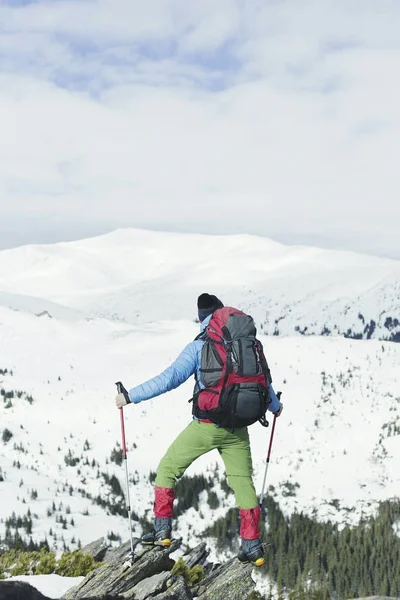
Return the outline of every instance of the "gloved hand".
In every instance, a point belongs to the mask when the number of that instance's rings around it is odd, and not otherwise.
[[[115,399],[115,401],[116,405],[119,409],[128,404],[132,402],[131,401],[128,392],[120,381],[116,383],[118,391],[119,392]]]
[[[115,401],[117,408],[121,408],[129,403],[123,393],[120,393],[116,396]]]
[[[284,403],[280,402],[280,406],[279,410],[274,413],[273,412],[274,416],[278,417],[282,414],[283,408],[283,404]]]

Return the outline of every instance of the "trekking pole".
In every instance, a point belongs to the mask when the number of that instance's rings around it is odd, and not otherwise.
[[[263,482],[260,496],[259,503],[260,508],[262,508],[264,497],[264,493],[267,476],[268,471],[272,447],[277,417],[275,414],[274,418],[271,433],[268,450],[265,469]],[[276,397],[280,400],[282,393],[278,392]]]
[[[129,481],[126,444],[125,433],[124,418],[123,409],[121,406],[120,411],[121,428],[122,440],[122,448],[123,458],[125,462],[126,486],[127,508],[129,523],[130,537],[130,541],[131,551],[128,558],[130,559],[131,564],[133,564],[134,560],[133,538],[132,533],[131,508],[130,504]],[[116,382],[118,393],[122,393],[125,397],[129,396],[127,391],[121,382]]]

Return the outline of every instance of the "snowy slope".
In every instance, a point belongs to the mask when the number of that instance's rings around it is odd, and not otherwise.
[[[131,324],[164,319],[193,319],[195,315],[195,299],[198,293],[207,289],[219,294],[225,302],[237,305],[251,312],[269,335],[329,334],[355,337],[400,340],[400,261],[370,257],[350,252],[343,252],[298,246],[285,246],[267,239],[248,235],[226,236],[189,235],[132,230],[127,229],[84,241],[42,246],[30,246],[0,252],[0,291],[38,297],[85,313],[89,317],[95,316],[123,320]]]
[[[86,496],[113,498],[102,474],[116,475],[124,487],[124,468],[110,461],[111,452],[120,439],[119,415],[114,405],[115,381],[121,378],[129,388],[164,368],[196,333],[198,327],[191,321],[165,322],[136,326],[102,320],[66,322],[0,309],[1,369],[14,371],[0,377],[0,388],[21,390],[33,396],[32,405],[24,397],[12,399],[12,407],[0,402],[0,436],[6,428],[14,434],[6,444],[0,440],[0,459],[4,480],[0,485],[0,519],[7,519],[14,510],[17,515],[25,515],[29,505],[33,518],[33,537],[39,540],[46,534],[52,544],[56,532],[58,548],[63,538],[68,544],[79,539],[85,543],[112,531],[126,538],[127,524],[123,517],[110,515]],[[265,337],[264,341],[277,387],[284,390],[285,412],[278,424],[268,482],[275,487],[274,495],[288,514],[297,509],[342,522],[355,521],[363,513],[373,510],[378,501],[398,494],[400,483],[398,464],[400,437],[398,368],[400,356],[400,346],[394,343],[311,337],[291,338]],[[131,488],[133,510],[143,516],[152,506],[151,486],[147,478],[174,437],[190,420],[190,408],[186,401],[191,396],[191,382],[158,399],[125,409],[130,471],[136,482]],[[201,511],[189,510],[180,520],[180,532],[186,539],[201,531],[233,504],[233,497],[225,497],[217,486],[223,505],[211,513],[204,493]],[[251,428],[257,489],[261,485],[269,432],[257,425]],[[218,454],[214,452],[196,462],[187,473],[214,471],[216,463],[222,468]],[[70,451],[70,457],[81,459],[74,467],[64,462]],[[66,529],[58,520],[61,516],[67,519]],[[140,534],[141,528],[137,523],[134,530]],[[289,494],[296,483],[295,496]]]
[[[361,514],[374,510],[377,501],[398,495],[400,479],[396,457],[400,454],[400,390],[399,383],[400,345],[375,339],[358,341],[337,336],[301,336],[296,327],[318,334],[325,328],[335,334],[363,331],[373,318],[377,325],[370,337],[387,337],[390,332],[384,321],[390,316],[396,332],[395,319],[399,317],[399,262],[352,254],[299,247],[286,247],[269,240],[247,236],[192,236],[125,230],[94,239],[65,244],[26,247],[0,252],[0,477],[0,536],[5,535],[6,519],[31,513],[33,539],[40,541],[45,535],[55,547],[85,543],[111,532],[127,537],[127,523],[123,516],[110,514],[117,499],[110,486],[110,477],[116,476],[124,489],[124,470],[110,459],[120,440],[119,414],[114,405],[115,381],[120,379],[130,388],[164,369],[199,330],[194,321],[196,295],[205,290],[217,293],[225,301],[250,310],[265,332],[284,334],[262,336],[273,374],[275,387],[284,391],[285,413],[278,423],[268,484],[286,512],[301,510],[343,523],[356,521]],[[141,516],[151,515],[152,487],[147,477],[178,432],[190,422],[190,408],[186,401],[191,397],[192,381],[161,398],[125,409],[133,510]],[[180,518],[179,529],[185,540],[200,533],[234,503],[216,483],[221,506],[211,512],[205,491],[201,495],[201,511],[190,509]],[[257,425],[251,428],[257,489],[261,486],[269,432]],[[217,452],[197,460],[187,474],[223,472]],[[135,533],[141,533],[141,525],[135,522]]]
[[[30,313],[35,315],[38,317],[56,318],[68,321],[73,321],[80,320],[85,318],[85,314],[77,310],[68,308],[42,298],[21,294],[13,294],[8,292],[0,291],[0,306],[10,308],[16,311],[21,311]]]

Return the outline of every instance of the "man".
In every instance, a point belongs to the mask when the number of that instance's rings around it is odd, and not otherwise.
[[[203,348],[210,333],[205,330],[216,312],[213,324],[218,314],[228,310],[215,295],[201,294],[197,302],[201,333],[196,339],[187,345],[172,365],[159,375],[148,381],[130,390],[128,394],[119,393],[116,399],[116,404],[119,409],[129,402],[136,404],[176,388],[194,375],[196,379],[194,416],[192,422],[181,433],[172,444],[159,464],[155,481],[154,530],[142,537],[142,543],[169,546],[171,542],[171,533],[176,480],[180,478],[196,458],[214,449],[218,450],[225,465],[229,485],[234,491],[236,503],[240,510],[241,523],[240,532],[242,547],[238,557],[241,562],[250,562],[257,566],[264,564],[264,560],[259,527],[260,509],[252,478],[252,459],[248,431],[246,426],[228,427],[217,425],[211,421],[213,414],[198,410],[196,400],[200,393],[209,391],[202,382],[205,369],[201,369]],[[269,401],[268,410],[279,417],[284,407],[277,397],[270,383],[268,365],[264,362],[269,377],[258,374],[253,379],[257,381],[256,389],[262,386],[257,383],[263,380],[265,390],[269,391]],[[240,313],[245,318],[252,320],[235,309],[230,309],[236,317]],[[258,352],[251,351],[253,358]],[[217,392],[210,390],[211,397]],[[207,371],[222,371],[222,368]],[[224,361],[216,357],[220,364]]]

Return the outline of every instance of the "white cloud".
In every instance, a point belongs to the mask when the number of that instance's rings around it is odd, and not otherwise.
[[[222,0],[217,6],[210,0],[200,3],[117,0],[111,2],[37,2],[20,8],[1,7],[0,62],[0,215],[4,228],[27,215],[57,228],[60,236],[73,235],[73,223],[86,223],[93,231],[125,225],[226,232],[246,231],[274,236],[279,239],[334,245],[400,257],[397,226],[400,215],[399,190],[400,66],[400,6],[388,0],[376,2],[293,0],[271,2]]]

